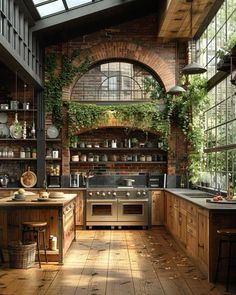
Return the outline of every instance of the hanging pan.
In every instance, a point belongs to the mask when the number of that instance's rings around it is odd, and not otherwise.
[[[22,174],[21,178],[20,179],[21,183],[23,187],[30,188],[34,186],[37,182],[37,177],[35,173],[30,170],[30,167],[28,167],[28,170]]]

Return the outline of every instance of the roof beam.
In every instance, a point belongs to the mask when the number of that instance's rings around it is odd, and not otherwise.
[[[174,38],[184,38],[189,39],[194,38],[205,19],[205,18],[209,16],[209,12],[215,7],[220,0],[196,0],[192,1],[186,0],[168,0],[168,4],[163,14],[159,31],[158,37],[169,39]],[[192,36],[190,30],[190,20],[191,22],[190,13],[191,2],[193,7],[192,16]]]
[[[108,9],[114,8],[118,6],[125,5],[129,3],[135,2],[135,0],[101,0],[103,1],[93,2],[87,5],[82,6],[77,8],[66,11],[59,14],[42,19],[36,22],[35,26],[32,28],[32,32],[38,32],[58,25],[62,25],[67,23],[68,22],[96,13],[101,12]]]

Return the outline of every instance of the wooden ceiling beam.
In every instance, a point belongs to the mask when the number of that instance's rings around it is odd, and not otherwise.
[[[203,23],[205,19],[208,15],[210,10],[213,8],[217,1],[218,0],[193,0],[192,5],[192,35],[191,37],[190,12],[191,2],[187,2],[187,0],[169,0],[168,4],[163,14],[158,35],[159,38],[171,39],[172,38],[185,38],[189,39],[194,38],[200,27]]]

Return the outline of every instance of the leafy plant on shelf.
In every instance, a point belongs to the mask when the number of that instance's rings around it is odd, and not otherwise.
[[[236,46],[236,35],[231,35],[231,37],[225,42],[224,46],[217,51],[216,56],[220,58],[221,59],[223,59],[225,55],[230,54],[232,49]]]
[[[61,128],[64,122],[63,114],[63,110],[62,93],[63,87],[68,86],[73,80],[76,75],[82,75],[88,68],[90,64],[90,60],[87,56],[82,62],[80,59],[80,55],[78,51],[74,50],[70,56],[64,55],[59,56],[59,55],[55,53],[47,54],[45,64],[45,73],[46,77],[45,82],[45,91],[46,113],[51,116],[54,124],[59,128]],[[76,61],[80,61],[79,66],[75,66],[74,63]],[[58,62],[60,62],[60,69],[58,69]]]
[[[115,105],[105,106],[101,106],[90,104],[80,104],[76,102],[70,102],[65,103],[68,110],[68,128],[70,137],[77,133],[82,129],[93,128],[97,128],[98,125],[106,123],[109,119],[111,115],[120,122],[129,126],[129,128],[140,129],[144,130],[153,129],[160,133],[160,135],[163,139],[163,143],[167,142],[168,126],[164,124],[160,116],[157,115],[157,110],[156,105],[152,102],[144,104]],[[165,149],[167,145],[166,144],[162,147]]]

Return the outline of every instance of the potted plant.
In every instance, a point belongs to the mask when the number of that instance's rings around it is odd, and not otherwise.
[[[77,148],[78,142],[78,136],[74,135],[72,136],[71,136],[70,140],[70,144],[72,148]]]
[[[138,147],[138,144],[139,142],[137,138],[133,138],[131,139],[132,147]]]
[[[217,64],[217,70],[222,71],[226,71],[226,72],[230,71],[231,63],[231,56],[233,59],[232,61],[235,66],[236,62],[236,36],[231,36],[224,46],[217,51],[216,57],[217,57],[220,59],[218,63]]]

